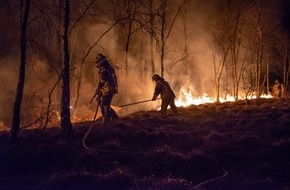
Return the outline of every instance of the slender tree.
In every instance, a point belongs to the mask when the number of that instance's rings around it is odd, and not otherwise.
[[[125,47],[125,61],[124,59],[126,78],[126,82],[129,72],[129,54],[132,36],[136,31],[137,25],[140,25],[136,21],[139,11],[139,9],[141,5],[139,1],[135,0],[128,0],[120,1],[122,0],[117,0],[114,4],[116,12],[115,15],[115,20],[118,20],[123,17],[126,17],[127,19],[120,22],[120,26],[122,26],[122,28],[126,36]]]
[[[278,69],[278,75],[280,75],[283,80],[282,79],[283,86],[284,84],[285,90],[283,96],[287,97],[287,92],[289,81],[289,58],[290,44],[286,36],[282,36],[282,34],[278,34],[281,35],[281,38],[277,40],[279,42],[276,48],[278,48],[277,49],[279,53],[279,66],[277,67]]]
[[[151,76],[155,73],[155,69],[154,54],[154,19],[155,15],[154,11],[153,0],[150,0],[149,12],[150,18],[150,33],[149,31],[150,37],[150,58],[151,72]]]
[[[30,10],[30,0],[21,0],[20,3],[20,10],[21,14],[20,19],[21,32],[20,43],[20,60],[19,75],[18,82],[14,104],[12,120],[11,129],[11,138],[12,142],[17,140],[17,136],[20,126],[20,117],[21,107],[23,95],[25,79],[26,59],[26,46],[27,38],[26,36],[28,19]]]
[[[256,23],[257,37],[258,41],[256,59],[256,88],[257,98],[260,98],[261,90],[261,75],[263,56],[263,51],[264,47],[263,42],[263,38],[262,21],[262,13],[263,9],[261,3],[261,1],[259,0],[257,3],[256,9],[258,14],[257,15]]]
[[[230,42],[231,36],[230,36],[228,24],[230,16],[226,11],[226,10],[225,6],[221,6],[217,13],[213,15],[214,19],[209,21],[213,21],[213,23],[208,25],[214,28],[210,29],[213,37],[214,46],[212,47],[213,51],[212,50],[213,59],[214,75],[215,93],[215,97],[217,102],[221,101],[220,100],[220,95],[221,81],[222,75],[226,66],[226,62],[229,56],[230,52],[231,43]]]
[[[172,29],[176,21],[177,17],[185,6],[191,1],[189,0],[182,0],[180,4],[179,4],[175,13],[176,14],[171,15],[170,13],[170,9],[174,7],[173,1],[167,0],[161,0],[160,5],[160,13],[156,15],[159,17],[160,31],[160,35],[156,40],[158,44],[160,51],[160,68],[161,76],[164,76],[164,68],[165,50],[166,44],[169,38],[172,31]]]
[[[149,1],[144,1],[142,5],[141,14],[141,18],[143,18],[141,22],[142,23],[144,32],[143,33],[146,37],[148,34],[149,41],[146,49],[147,49],[148,52],[142,52],[146,55],[143,57],[146,57],[146,61],[148,61],[148,65],[145,65],[144,69],[145,69],[147,73],[146,74],[150,76],[151,76],[156,73],[155,72],[155,62],[156,64],[155,58],[155,54],[154,50],[156,49],[156,45],[155,40],[157,33],[158,29],[157,16],[159,14],[160,6],[158,5],[158,1],[150,0]]]
[[[217,64],[216,55],[216,50],[212,52],[213,56],[214,71],[215,87],[215,91],[216,101],[219,102],[220,102],[220,86],[222,74],[224,69],[225,65],[229,52],[230,47],[228,43],[222,50],[222,56],[218,62]]]
[[[252,43],[254,48],[252,50],[254,59],[255,69],[255,93],[257,98],[261,98],[260,97],[264,89],[263,85],[263,81],[267,64],[267,56],[268,48],[271,46],[273,38],[274,38],[272,33],[274,32],[273,27],[276,23],[277,18],[273,9],[276,5],[276,1],[256,0],[251,2],[251,8],[248,12],[248,18],[247,23],[249,26],[250,31],[254,37]]]
[[[63,28],[64,26],[63,37],[63,61],[62,84],[62,88],[61,109],[61,120],[62,136],[66,138],[70,138],[74,137],[74,135],[71,121],[70,116],[70,58],[69,53],[68,38],[68,34],[70,15],[70,0],[64,0],[64,23]]]
[[[235,100],[237,100],[239,96],[239,88],[241,81],[242,76],[244,71],[245,71],[245,60],[248,54],[247,53],[248,49],[243,49],[242,44],[245,38],[242,38],[243,28],[243,16],[248,8],[248,4],[249,4],[247,0],[235,1],[226,0],[225,2],[227,9],[228,15],[230,15],[227,20],[226,20],[222,23],[230,23],[227,28],[228,33],[227,34],[230,46],[230,64],[229,62],[231,81],[232,81],[233,93]]]

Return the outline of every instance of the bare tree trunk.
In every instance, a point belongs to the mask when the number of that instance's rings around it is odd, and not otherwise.
[[[188,45],[188,33],[187,35],[188,31],[187,26],[188,25],[187,21],[185,17],[185,15],[187,12],[187,8],[185,8],[184,13],[182,19],[183,26],[184,36],[184,54],[183,52],[184,63],[185,73],[184,73],[187,78],[188,76],[188,59],[189,57],[188,48],[189,50]],[[186,82],[188,82],[187,80]],[[187,79],[188,81],[188,78]]]
[[[125,65],[126,79],[126,83],[127,85],[127,80],[129,72],[128,69],[128,63],[129,65],[128,61],[129,51],[130,40],[131,36],[130,37],[131,29],[131,25],[129,28],[127,39],[125,47]]]
[[[168,39],[171,33],[171,31],[175,22],[177,17],[181,11],[182,8],[186,6],[186,4],[191,0],[183,0],[180,4],[175,15],[174,15],[173,19],[170,24],[167,19],[167,10],[170,5],[168,4],[168,0],[164,0],[161,8],[161,14],[159,15],[161,18],[161,56],[161,64],[160,62],[161,70],[161,75],[163,78],[164,74],[164,64],[165,50],[165,46]],[[165,26],[169,25],[169,27],[168,28]]]
[[[155,73],[155,69],[154,56],[154,49],[153,51],[154,43],[154,16],[155,18],[153,11],[153,0],[150,0],[150,29],[151,27],[150,32],[150,55],[151,71],[151,76]]]
[[[63,54],[62,47],[62,30],[63,26],[62,25],[63,3],[62,1],[64,0],[58,0],[58,14],[57,37],[57,49],[58,47],[57,56],[57,63],[58,61],[57,67],[58,65],[57,69],[59,76],[63,72],[62,59]],[[56,99],[59,100],[61,99],[62,90],[61,85],[61,83],[60,82],[57,86],[56,93]],[[58,107],[60,107],[60,104],[58,104]]]
[[[289,62],[288,49],[286,52],[286,57],[284,63],[284,89],[285,87],[284,92],[285,90],[284,95],[287,99],[288,96],[288,92],[289,80]]]
[[[63,68],[62,76],[63,84],[62,89],[61,110],[61,120],[62,136],[66,138],[70,138],[74,137],[71,120],[70,119],[70,67],[70,60],[68,44],[68,34],[69,22],[70,16],[69,18],[70,12],[70,0],[64,0],[64,8],[65,12],[64,17],[64,22],[63,43],[63,54],[64,52],[63,58],[64,70]]]
[[[258,46],[257,52],[256,63],[256,95],[257,99],[259,99],[261,94],[261,71],[262,67],[263,51],[263,37],[261,23],[262,12],[261,1],[259,1],[258,10],[257,27]]]
[[[269,56],[267,51],[266,69],[266,73],[267,87],[266,91],[267,89],[267,95],[271,94],[270,93],[269,77]]]
[[[246,61],[248,52],[248,50],[247,48],[245,55],[244,54],[244,59],[242,63],[239,75],[237,81],[237,89],[239,89],[240,84],[244,74],[245,70],[246,63],[245,65]],[[239,94],[237,91],[237,96]]]
[[[227,52],[225,55],[224,59],[221,60],[218,66],[216,64],[216,57],[214,53],[213,54],[213,59],[214,69],[215,85],[215,90],[216,102],[220,102],[220,85],[221,75],[222,75],[225,64],[226,56],[227,58]]]
[[[129,0],[122,1],[118,0],[117,2],[116,0],[116,5],[119,9],[121,15],[121,13],[126,15],[125,17],[126,19],[122,25],[124,28],[126,36],[125,53],[125,58],[124,62],[125,66],[125,97],[129,97],[127,95],[127,90],[128,86],[127,82],[129,73],[129,51],[131,40],[131,38],[134,32],[135,32],[139,29],[134,30],[135,26],[134,24],[136,21],[136,17],[138,13],[139,3],[141,2]],[[120,16],[117,16],[118,20],[120,19]]]
[[[228,55],[230,49],[230,45],[229,43],[224,51],[223,57],[221,59],[218,66],[217,67],[216,62],[215,53],[213,53],[214,72],[215,82],[215,88],[216,92],[215,90],[216,100],[217,102],[221,102],[219,101],[220,93],[220,82],[221,78],[225,65]]]
[[[160,11],[162,11],[161,16],[162,14],[161,20],[162,18],[161,25],[161,58],[160,62],[161,60],[160,67],[161,77],[164,77],[164,62],[165,46],[166,41],[165,36],[165,32],[166,16],[167,0],[165,0],[162,6],[162,10]]]
[[[262,60],[262,47],[263,49],[262,40],[262,34],[260,26],[258,28],[258,40],[259,42],[257,55],[256,70],[256,87],[257,99],[259,99],[261,94],[261,76]]]
[[[161,77],[164,77],[164,62],[165,46],[164,33],[165,23],[165,19],[162,19],[161,35],[161,39],[162,43],[161,46],[161,58],[160,62],[161,60],[161,66],[160,64],[161,68],[160,67],[161,71],[160,69],[161,74]]]
[[[25,79],[26,59],[26,45],[27,37],[26,39],[27,26],[28,18],[30,10],[30,0],[26,0],[25,2],[25,6],[23,18],[21,17],[21,28],[20,49],[21,53],[20,57],[20,61],[19,74],[18,82],[14,104],[12,120],[11,129],[11,135],[10,137],[12,142],[13,142],[17,140],[17,136],[20,126],[20,117],[21,107],[23,95]],[[22,15],[22,7],[24,2],[21,0],[20,5],[20,9]]]

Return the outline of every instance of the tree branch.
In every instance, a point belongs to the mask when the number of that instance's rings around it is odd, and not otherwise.
[[[74,28],[78,23],[85,15],[86,13],[89,9],[96,1],[97,0],[92,0],[81,15],[80,16],[75,22],[72,26],[69,31],[69,35],[71,33]]]

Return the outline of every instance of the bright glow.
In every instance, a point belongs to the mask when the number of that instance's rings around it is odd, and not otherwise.
[[[267,95],[268,94],[264,94],[259,97],[264,98],[270,99],[268,98],[273,98],[273,96],[269,94]]]
[[[210,97],[208,94],[204,93],[203,94],[199,96],[193,94],[198,94],[193,88],[187,85],[185,85],[185,86],[181,88],[175,100],[175,103],[177,107],[186,107],[192,105],[198,105],[206,103],[213,103],[217,102],[215,97]],[[82,122],[89,121],[93,121],[94,116],[95,112],[91,110],[86,106],[79,106],[77,110],[72,113],[71,118],[72,123]],[[224,98],[220,97],[219,101],[222,103],[227,102],[234,102],[235,98],[229,94]],[[272,96],[270,95],[262,95],[259,97],[264,98],[272,98]],[[252,94],[246,99],[256,99],[256,96]],[[112,106],[113,109],[118,112],[120,108],[118,107]],[[244,100],[246,98],[239,95],[238,99],[240,100]],[[101,116],[100,109],[96,117],[97,118],[101,117]],[[73,110],[73,106],[70,106],[71,111]],[[57,120],[60,121],[60,115]],[[160,107],[156,110],[160,110],[161,108]]]
[[[209,95],[205,93],[201,96],[194,97],[193,92],[194,94],[194,90],[192,87],[188,86],[185,86],[181,88],[179,93],[176,98],[175,103],[177,107],[186,107],[190,105],[197,105],[205,103],[213,103],[215,102],[214,98],[207,96]]]
[[[194,96],[195,91],[192,87],[185,85],[187,86],[182,87],[179,92],[176,99],[175,98],[175,103],[177,107],[186,107],[190,105],[198,105],[206,103],[212,103],[216,102],[216,98],[214,97],[209,97],[208,94],[205,93],[201,96]],[[236,101],[234,97],[229,94],[224,98],[220,97],[219,100],[221,103],[226,102],[232,102]],[[263,98],[273,98],[271,97],[273,96],[264,94],[259,97]],[[247,99],[256,99],[256,96],[254,95],[250,95],[252,96],[248,96]],[[244,100],[247,98],[240,96],[238,96],[238,100]]]

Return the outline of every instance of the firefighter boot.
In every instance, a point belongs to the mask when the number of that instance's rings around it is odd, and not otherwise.
[[[119,119],[119,118],[116,112],[111,108],[110,109],[110,117],[112,121],[115,121]]]
[[[103,115],[102,126],[110,126],[111,125],[110,116],[110,107],[108,106],[104,106],[103,109]]]

